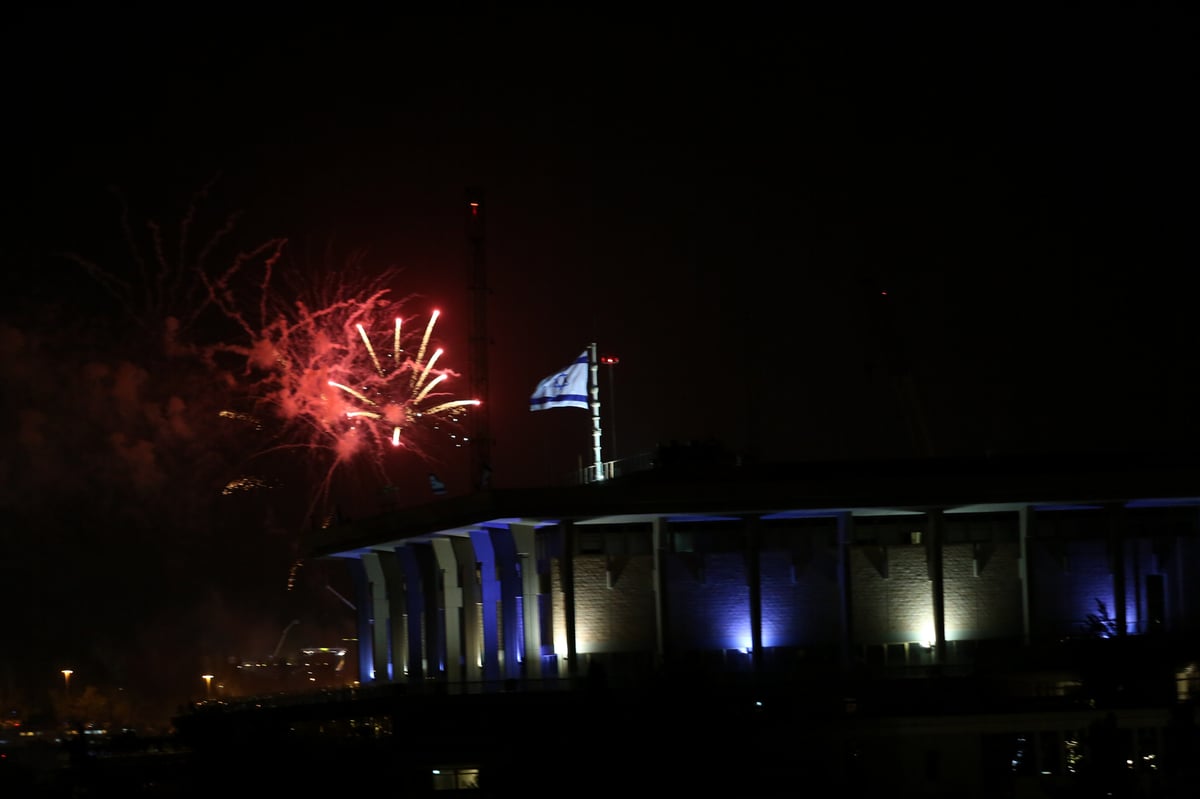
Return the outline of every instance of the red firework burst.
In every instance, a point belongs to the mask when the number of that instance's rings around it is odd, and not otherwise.
[[[239,381],[256,405],[255,418],[265,409],[282,423],[278,442],[267,450],[306,449],[322,465],[320,483],[314,504],[327,497],[335,471],[356,461],[370,465],[386,485],[398,449],[428,462],[435,444],[449,442],[457,448],[465,444],[460,416],[480,401],[455,397],[446,389],[460,374],[439,364],[445,352],[433,338],[440,312],[434,309],[423,327],[401,312],[413,299],[393,300],[390,286],[400,279],[396,269],[356,282],[348,277],[354,270],[331,273],[302,292],[307,298],[281,304],[270,283],[276,258],[268,258],[257,291],[261,295],[253,319],[233,301],[232,281],[238,266],[210,284],[212,299],[251,341],[248,346],[219,345],[213,348],[214,358],[233,353],[245,360]]]
[[[208,220],[207,201],[216,179],[196,193],[174,232],[151,219],[136,227],[121,193],[121,223],[132,256],[114,271],[76,253],[62,254],[89,274],[140,329],[139,344],[161,346],[153,373],[164,375],[168,364],[201,362],[204,367],[191,385],[192,407],[221,406],[220,416],[270,439],[254,451],[252,461],[281,450],[298,454],[294,461],[313,475],[302,489],[313,498],[309,514],[327,503],[335,471],[366,467],[384,489],[391,489],[405,456],[427,464],[443,446],[464,447],[460,416],[479,401],[455,398],[448,389],[460,375],[440,364],[445,352],[434,340],[438,310],[422,326],[414,297],[396,299],[392,291],[404,283],[399,268],[366,268],[361,252],[329,265],[299,268],[282,266],[287,239],[277,238],[247,245],[236,242],[238,213],[216,220],[210,239],[195,236]],[[225,495],[281,484],[271,477],[244,475],[224,482]]]

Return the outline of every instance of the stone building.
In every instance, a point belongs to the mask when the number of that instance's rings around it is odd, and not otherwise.
[[[358,619],[358,701],[377,701],[370,713],[378,736],[402,739],[408,726],[455,729],[440,748],[427,742],[420,768],[442,761],[492,785],[527,786],[525,768],[577,781],[637,768],[646,789],[724,785],[744,795],[774,795],[802,782],[886,790],[905,796],[1081,795],[1100,784],[1120,795],[1167,795],[1192,777],[1196,742],[1193,708],[1200,687],[1200,459],[1187,456],[1096,456],[751,465],[720,457],[673,458],[613,479],[554,488],[482,491],[323,530],[313,543],[312,557],[341,559],[355,578]]]

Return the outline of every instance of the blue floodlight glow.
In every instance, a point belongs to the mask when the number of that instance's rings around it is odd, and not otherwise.
[[[1148,499],[1134,500],[1126,503],[1124,507],[1132,509],[1139,508],[1193,507],[1194,506],[1200,506],[1200,498],[1178,498],[1176,499]]]
[[[785,520],[796,519],[829,518],[837,518],[845,512],[844,510],[834,509],[825,509],[821,510],[792,510],[769,514],[759,517],[765,521]]]

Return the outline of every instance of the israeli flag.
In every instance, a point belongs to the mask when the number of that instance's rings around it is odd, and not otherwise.
[[[530,410],[535,411],[544,409],[564,407],[575,407],[587,409],[589,407],[588,392],[589,354],[586,349],[572,364],[561,371],[542,380],[531,397]]]

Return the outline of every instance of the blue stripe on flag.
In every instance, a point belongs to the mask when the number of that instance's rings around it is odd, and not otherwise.
[[[562,407],[575,407],[586,408],[590,407],[588,396],[588,375],[590,363],[588,351],[586,349],[573,363],[564,369],[540,381],[530,400],[530,411]]]

